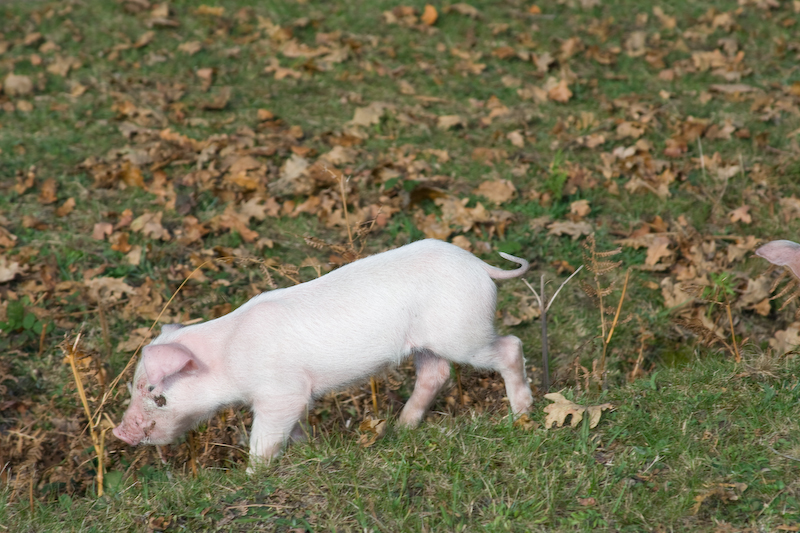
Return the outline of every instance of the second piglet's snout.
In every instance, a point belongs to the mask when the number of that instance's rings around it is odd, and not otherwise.
[[[413,355],[417,373],[414,389],[398,418],[400,425],[417,426],[449,375],[451,362],[496,370],[502,375],[513,413],[527,412],[533,399],[527,382],[521,341],[515,336],[497,336],[493,325],[496,303],[496,287],[493,280],[522,276],[529,267],[525,260],[501,253],[504,258],[519,264],[519,268],[507,271],[488,265],[470,253],[442,241],[424,240],[356,261],[308,283],[260,294],[226,316],[192,326],[165,326],[159,336],[144,349],[134,377],[130,405],[114,434],[129,444],[168,444],[227,405],[248,405],[254,414],[250,437],[251,463],[276,457],[315,397],[362,380]]]

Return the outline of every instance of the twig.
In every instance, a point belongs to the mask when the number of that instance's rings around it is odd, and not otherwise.
[[[542,346],[542,358],[543,374],[542,379],[543,391],[548,391],[550,387],[548,334],[547,331],[547,312],[552,301],[552,299],[546,306],[542,306],[541,311]],[[543,273],[540,279],[541,301],[546,301],[545,286],[545,277]]]
[[[797,461],[800,462],[800,458],[793,457],[779,452],[770,446],[767,446],[768,449],[774,453],[782,457],[793,461]]]
[[[546,391],[550,389],[549,368],[549,355],[547,325],[547,312],[562,289],[583,267],[581,264],[559,287],[553,295],[548,301],[545,294],[545,280],[544,275],[541,276],[540,283],[541,296],[537,292],[533,286],[525,279],[522,280],[531,291],[537,300],[541,314],[540,319],[542,323],[542,368],[543,372],[542,381],[542,388]]]
[[[583,268],[583,265],[580,265],[559,287],[547,304],[547,310],[548,310],[559,293],[564,286]]]

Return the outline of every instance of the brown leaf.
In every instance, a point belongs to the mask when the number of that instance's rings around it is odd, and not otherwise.
[[[203,4],[195,9],[195,13],[198,15],[206,15],[216,17],[221,17],[224,15],[225,9],[224,7],[210,6]]]
[[[155,37],[155,31],[149,30],[140,36],[133,45],[133,47],[138,49],[147,46],[151,42],[152,42]]]
[[[464,126],[465,122],[463,118],[459,115],[444,115],[437,118],[437,126],[439,129],[446,130],[456,126]]]
[[[614,409],[613,405],[609,403],[593,406],[582,406],[574,403],[568,400],[560,393],[549,393],[544,395],[545,398],[556,403],[548,405],[543,409],[545,413],[548,413],[545,422],[546,429],[551,429],[554,423],[558,427],[562,427],[566,422],[566,417],[571,417],[570,425],[574,428],[582,421],[584,413],[589,415],[589,428],[595,428],[599,422],[603,410],[610,409]]]
[[[465,16],[467,16],[474,19],[479,17],[480,13],[476,8],[468,4],[464,3],[458,3],[450,5],[446,10],[445,8],[445,12],[453,11]]]
[[[590,235],[593,231],[593,227],[589,222],[583,221],[576,222],[570,221],[554,221],[548,227],[548,234],[559,236],[567,234],[571,236],[572,240],[576,240],[583,235]]]
[[[584,199],[575,201],[570,204],[570,212],[577,217],[582,218],[586,216],[591,212],[591,208],[589,205],[589,200]]]
[[[154,239],[158,239],[166,241],[170,239],[170,232],[162,226],[161,223],[163,212],[159,211],[154,213],[150,212],[147,212],[133,220],[130,226],[132,231],[142,232],[141,233]]]
[[[508,133],[506,137],[511,143],[513,145],[520,148],[523,148],[525,143],[524,138],[520,130],[515,130]]]
[[[18,262],[13,260],[5,255],[0,255],[0,283],[11,281],[18,275],[24,272],[28,269],[27,265],[23,266]]]
[[[199,41],[189,41],[179,44],[178,50],[191,56],[197,53],[203,49],[203,44]]]
[[[13,73],[9,73],[4,80],[3,87],[5,94],[10,97],[17,96],[24,96],[33,92],[33,83],[29,77],[25,75],[17,75]]]
[[[769,340],[769,346],[779,355],[781,355],[800,346],[800,322],[793,322],[784,330],[780,330],[776,331],[773,338]],[[0,263],[0,271],[2,270],[2,266]]]
[[[474,194],[482,196],[496,204],[500,205],[512,199],[516,194],[516,188],[513,183],[508,180],[497,179],[497,180],[482,182],[477,188],[473,190]]]
[[[567,103],[573,95],[572,91],[569,88],[566,80],[562,79],[554,86],[548,90],[548,98],[557,102],[562,103]]]
[[[64,217],[73,211],[76,205],[76,201],[73,197],[69,197],[61,206],[59,206],[55,211],[56,216],[60,217]]]
[[[57,200],[56,192],[58,187],[58,182],[53,178],[48,178],[41,186],[39,195],[38,200],[41,204],[46,205],[56,202]]]
[[[370,447],[380,438],[385,434],[387,428],[385,419],[380,419],[367,416],[359,425],[359,429],[362,433],[359,437],[359,444],[365,448]]]
[[[750,207],[749,205],[744,205],[730,212],[729,216],[732,223],[738,222],[740,221],[745,224],[749,224],[752,222],[752,218],[749,213]]]
[[[647,255],[645,261],[645,265],[652,267],[659,263],[663,258],[672,256],[673,252],[669,248],[671,241],[667,236],[661,235],[654,235],[650,240],[647,251]]]
[[[201,108],[209,110],[221,110],[227,107],[229,101],[232,95],[232,91],[231,87],[222,87],[213,98],[213,100],[202,103]]]
[[[94,225],[93,229],[92,238],[96,240],[105,240],[106,237],[112,234],[113,230],[113,224],[106,222],[99,222]]]

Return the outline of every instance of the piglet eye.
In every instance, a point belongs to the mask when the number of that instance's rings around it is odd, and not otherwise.
[[[151,384],[148,388],[148,392],[152,392],[153,391],[155,387],[152,385]]]

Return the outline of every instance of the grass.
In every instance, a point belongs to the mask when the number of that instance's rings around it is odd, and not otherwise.
[[[677,1],[662,6],[665,20],[651,6],[631,1],[539,3],[475,1],[478,18],[435,4],[439,17],[434,26],[385,22],[396,2],[214,2],[223,15],[203,14],[197,2],[173,1],[166,17],[178,25],[153,24],[155,3],[86,1],[7,3],[0,7],[0,84],[10,72],[32,79],[32,94],[0,96],[0,261],[17,262],[24,271],[0,288],[0,426],[0,530],[252,530],[476,530],[772,530],[797,524],[797,360],[768,347],[793,321],[792,308],[762,316],[741,301],[766,267],[761,261],[728,253],[737,238],[792,238],[800,229],[791,201],[799,196],[797,16],[791,3]],[[465,230],[455,221],[448,239],[464,236],[481,258],[499,266],[498,250],[532,259],[531,282],[543,274],[556,285],[583,261],[582,239],[551,233],[551,222],[589,221],[600,249],[610,250],[637,231],[667,237],[673,257],[651,269],[647,247],[623,246],[621,271],[633,267],[622,315],[634,317],[616,330],[609,351],[609,388],[586,387],[585,375],[602,352],[597,311],[576,283],[565,288],[548,316],[554,382],[581,402],[616,404],[596,429],[523,430],[510,424],[498,378],[463,368],[466,407],[451,389],[440,397],[430,421],[415,432],[395,431],[369,449],[358,447],[354,426],[368,413],[368,385],[322,399],[311,414],[320,436],[290,448],[278,464],[248,479],[242,469],[248,414],[235,411],[213,419],[195,436],[205,447],[194,478],[187,441],[165,449],[163,463],[152,449],[135,450],[109,439],[105,496],[96,499],[94,460],[74,382],[57,346],[80,331],[92,366],[81,369],[92,405],[133,354],[130,346],[192,269],[212,257],[234,256],[296,266],[309,259],[331,268],[341,258],[303,243],[305,234],[342,245],[348,232],[329,222],[341,203],[337,186],[320,185],[310,194],[271,195],[269,187],[293,153],[313,161],[342,144],[354,151],[350,161],[331,166],[348,176],[350,212],[380,204],[398,211],[366,237],[369,254],[425,237],[424,216],[443,217],[438,192],[484,207],[496,218]],[[168,322],[212,318],[269,286],[255,263],[216,264],[205,270],[206,281],[188,283],[166,314]],[[663,281],[709,284],[728,274],[737,340],[750,347],[742,365],[693,339],[677,320],[716,319],[730,337],[724,308],[694,301],[669,309]],[[272,244],[259,246],[219,222],[226,209],[270,198],[280,212],[244,224]],[[727,48],[745,52],[741,80],[694,68],[695,54]],[[396,412],[411,388],[410,366],[380,379],[382,407]],[[538,383],[539,325],[536,319],[498,328],[523,339],[533,383]],[[224,176],[231,159],[248,154],[264,167],[256,189],[241,188]],[[345,49],[348,58],[329,64],[283,52],[290,38],[300,47]],[[518,194],[500,206],[473,192],[482,181],[511,180]],[[518,315],[527,287],[516,279],[499,285],[498,309]],[[131,218],[160,211],[167,240],[129,228]],[[553,79],[567,79],[573,95],[566,103],[529,96]],[[111,223],[113,235],[143,249],[136,265],[110,238],[92,238],[96,223]],[[652,183],[666,168],[674,174],[666,196],[629,188],[635,177]],[[737,129],[730,138],[681,134],[698,120]],[[375,123],[361,127],[350,123],[358,109],[376,102],[391,105]],[[204,145],[203,155],[156,138],[168,128]],[[134,292],[92,294],[90,282],[107,277],[122,281]],[[121,168],[125,157],[137,162],[145,187],[125,183]],[[714,93],[711,84],[746,83],[760,92]],[[115,422],[124,410],[124,386],[106,407]],[[305,213],[287,214],[312,196],[329,203]],[[635,32],[646,32],[645,55],[627,51]],[[77,61],[65,77],[48,69],[61,57]],[[229,86],[232,96],[221,110],[204,106]],[[752,223],[734,222],[728,213],[749,204]],[[186,243],[190,214],[207,233]],[[464,124],[441,130],[437,117],[459,114]],[[644,378],[628,383],[642,344]],[[592,212],[580,218],[570,211],[576,200],[588,200]],[[41,192],[46,179],[56,180],[55,201],[47,202]],[[545,73],[525,54],[555,59]],[[275,79],[274,62],[301,75]],[[663,153],[670,141],[687,141],[675,157]],[[618,133],[625,122],[643,130],[639,138]],[[177,47],[194,40],[202,47],[191,56]],[[62,217],[56,211],[71,197],[77,206]],[[211,86],[204,88],[199,69],[212,69]],[[531,419],[540,421],[544,400],[537,400]],[[593,133],[605,136],[596,147],[584,142]],[[302,267],[301,280],[315,278],[314,268]],[[29,171],[35,176],[32,187],[19,189]],[[270,110],[276,120],[259,120],[258,110]],[[513,131],[522,135],[522,147],[510,141]],[[292,282],[272,272],[279,287]],[[633,155],[614,156],[638,143]],[[719,173],[741,162],[739,172]]]
[[[34,500],[32,513],[25,498],[0,510],[3,525],[16,531],[57,528],[92,531],[181,528],[196,531],[244,531],[254,527],[273,529],[412,531],[439,530],[466,531],[482,528],[492,531],[612,531],[677,530],[710,531],[724,524],[768,531],[800,520],[797,448],[797,404],[800,388],[791,359],[761,361],[761,375],[753,368],[743,370],[719,355],[696,354],[688,366],[658,371],[627,386],[599,394],[582,394],[580,403],[612,402],[617,409],[604,415],[599,427],[519,430],[502,411],[453,417],[435,413],[417,431],[394,430],[370,448],[360,448],[352,431],[335,431],[289,447],[278,463],[248,477],[236,466],[201,470],[199,475],[150,464],[107,482],[107,494],[100,499],[71,497],[55,487],[44,487],[42,498]]]

